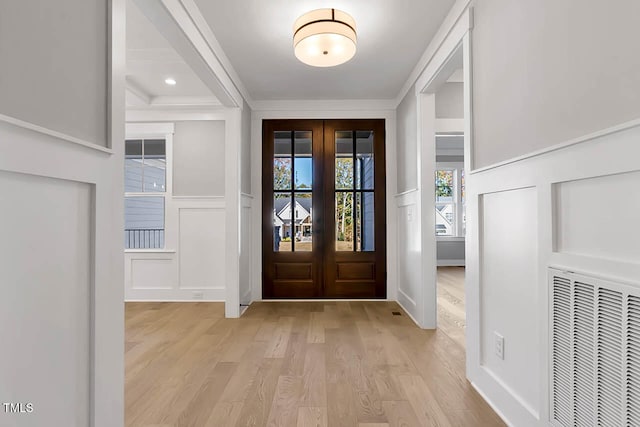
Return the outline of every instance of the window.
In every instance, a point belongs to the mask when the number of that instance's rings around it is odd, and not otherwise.
[[[125,141],[125,249],[159,249],[164,248],[165,232],[166,163],[166,141],[162,139],[135,139]]]
[[[464,237],[466,229],[466,222],[464,205],[465,201],[464,172],[462,163],[438,163],[435,175],[435,202],[436,227],[435,231],[437,236],[456,237]]]

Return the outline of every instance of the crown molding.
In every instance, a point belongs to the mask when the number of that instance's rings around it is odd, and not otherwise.
[[[373,111],[383,111],[396,110],[395,100],[391,99],[380,99],[376,100],[358,99],[350,100],[265,100],[253,102],[253,110],[258,111],[353,111],[355,112],[364,110]]]

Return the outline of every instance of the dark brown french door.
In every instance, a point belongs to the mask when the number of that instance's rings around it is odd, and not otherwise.
[[[264,120],[263,126],[263,298],[386,298],[386,237],[384,119],[364,120]]]

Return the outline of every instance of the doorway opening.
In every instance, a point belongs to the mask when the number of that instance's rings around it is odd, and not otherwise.
[[[263,125],[263,190],[262,199],[263,298],[386,298],[386,252],[385,123],[383,119],[363,119],[359,120],[264,120]]]
[[[436,133],[435,205],[435,221],[437,276],[437,323],[439,328],[463,348],[465,344],[465,329],[466,323],[464,286],[465,266],[465,243],[466,221],[465,195],[464,142],[464,133],[461,131]],[[442,104],[449,105],[448,115],[463,117],[462,98],[462,82],[451,82],[451,77],[436,94],[436,113],[443,114]]]
[[[439,83],[430,88],[435,97],[435,171],[434,204],[437,272],[436,276],[437,302],[437,326],[463,348],[465,346],[465,332],[466,322],[464,280],[465,274],[465,235],[466,231],[465,184],[465,142],[464,73],[462,52],[460,48],[447,62],[437,79]]]

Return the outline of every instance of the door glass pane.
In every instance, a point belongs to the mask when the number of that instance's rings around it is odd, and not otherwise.
[[[313,184],[312,148],[312,131],[296,131],[295,134],[294,147],[295,161],[295,189],[311,189]]]
[[[295,252],[301,251],[306,252],[312,251],[312,215],[313,211],[312,206],[312,197],[311,193],[297,193],[295,199],[295,232],[294,236],[295,240]]]
[[[335,232],[336,240],[336,251],[354,251],[354,245],[353,208],[353,193],[349,192],[336,192],[335,195],[335,220],[336,228]]]
[[[165,140],[144,140],[144,180],[144,192],[165,192],[166,170],[166,161]]]
[[[291,172],[292,174],[291,158],[280,158],[276,157],[274,160],[274,190],[286,190],[291,188]]]
[[[336,143],[335,152],[335,189],[353,189],[354,184],[353,179],[353,131],[336,131],[335,136]]]
[[[454,170],[437,170],[435,180],[436,203],[450,203],[454,202]]]
[[[291,226],[292,222],[291,201],[291,193],[274,193],[273,229],[274,252],[288,252],[292,251],[292,246],[291,241],[292,231]]]
[[[374,240],[374,192],[362,192],[360,193],[356,193],[356,251],[375,251]]]
[[[373,147],[373,131],[358,131],[356,134],[356,189],[374,189],[374,170]]]
[[[292,154],[291,131],[284,132],[274,132],[274,190],[286,190],[291,188],[292,162]]]
[[[276,157],[281,156],[291,156],[291,141],[292,131],[278,131],[274,133],[274,154]]]

